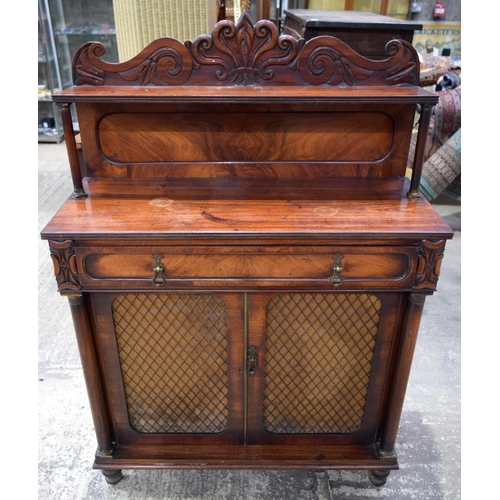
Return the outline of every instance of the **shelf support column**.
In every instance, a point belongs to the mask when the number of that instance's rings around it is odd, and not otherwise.
[[[409,302],[405,317],[405,321],[403,331],[403,335],[399,349],[392,386],[390,391],[388,403],[390,410],[382,430],[381,440],[378,446],[378,450],[381,458],[395,457],[395,444],[401,415],[408,381],[422,313],[426,296],[422,294],[413,293],[409,295]]]
[[[83,188],[82,178],[80,164],[73,125],[70,107],[70,103],[62,103],[60,106],[61,119],[62,121],[65,140],[74,190],[73,195],[75,198],[79,198],[87,196]]]
[[[427,137],[432,111],[434,105],[422,104],[421,109],[417,139],[414,157],[410,187],[408,194],[408,198],[416,198],[420,197],[420,183],[422,174]]]
[[[103,391],[101,381],[89,319],[85,307],[83,293],[68,294],[68,299],[72,316],[87,389],[90,407],[96,434],[98,446],[97,453],[98,456],[112,457],[114,448],[108,416],[106,412],[106,405]]]

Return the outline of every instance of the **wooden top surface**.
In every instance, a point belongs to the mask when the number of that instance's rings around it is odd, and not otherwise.
[[[422,30],[422,24],[410,21],[403,20],[370,12],[358,11],[343,11],[325,10],[303,9],[290,9],[285,11],[285,15],[299,21],[301,25],[308,27],[323,28],[342,28],[365,29],[375,29],[384,30],[393,28],[399,30]]]
[[[94,194],[86,198],[67,200],[42,233],[43,239],[105,239],[123,237],[138,238],[209,237],[213,236],[229,238],[256,237],[328,237],[349,238],[451,238],[453,233],[425,198],[409,199],[394,191],[394,195],[382,200],[368,188],[355,199],[344,198],[333,189],[329,195],[328,185],[323,189],[306,189],[301,193],[300,186],[289,187],[280,192],[275,187],[267,188],[260,182],[250,186],[228,190],[226,184],[221,190],[209,185],[204,189],[194,190],[177,186],[138,196],[127,195],[109,196]],[[267,195],[273,191],[273,198]]]
[[[111,86],[72,86],[52,96],[55,102],[171,102],[188,103],[211,102],[219,103],[230,102],[246,102],[257,103],[261,101],[266,103],[277,102],[312,103],[316,102],[329,103],[352,101],[356,102],[421,103],[426,102],[433,103],[437,102],[437,95],[422,88],[413,86],[403,87],[394,86],[366,87],[318,87],[284,86],[279,88],[279,93],[274,87],[256,86],[239,86],[215,87],[192,86],[188,87],[176,86],[167,87]]]

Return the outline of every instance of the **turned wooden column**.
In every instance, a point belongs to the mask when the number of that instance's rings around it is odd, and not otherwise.
[[[421,104],[421,109],[418,132],[413,164],[411,182],[408,197],[413,198],[420,196],[420,183],[422,174],[427,137],[433,106],[425,104]]]
[[[65,140],[70,168],[74,189],[73,196],[78,198],[87,196],[83,188],[80,165],[71,114],[70,104],[66,103],[62,103],[60,106],[60,110]]]
[[[390,457],[395,455],[395,444],[407,386],[422,313],[426,296],[422,294],[410,294],[408,299],[409,303],[405,318],[402,335],[402,338],[397,358],[392,387],[389,396],[389,406],[388,416],[382,429],[381,440],[379,444],[379,453],[382,457]]]
[[[70,294],[68,298],[70,306],[80,355],[94,424],[98,446],[97,453],[100,456],[112,456],[114,445],[113,447],[112,436],[108,416],[105,410],[106,406],[97,361],[95,354],[95,349],[88,317],[85,307],[83,294]]]

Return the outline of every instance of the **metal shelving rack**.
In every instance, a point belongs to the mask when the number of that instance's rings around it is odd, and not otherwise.
[[[38,5],[38,142],[60,142],[63,138],[63,129],[57,105],[52,100],[51,95],[59,90],[63,88],[56,52],[56,47],[52,29],[50,13],[47,0],[39,0]]]
[[[71,65],[73,55],[81,45],[87,42],[101,42],[106,49],[106,60],[110,62],[118,62],[118,52],[114,17],[113,0],[38,0],[39,30],[39,47],[38,51],[39,69],[39,126],[39,142],[60,142],[63,138],[62,126],[57,107],[52,101],[51,95],[59,90],[64,89],[72,85]],[[76,114],[73,113],[74,130],[79,130]]]

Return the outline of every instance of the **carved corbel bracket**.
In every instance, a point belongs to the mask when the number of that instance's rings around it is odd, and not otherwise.
[[[58,291],[73,291],[81,289],[76,262],[74,243],[72,240],[66,240],[64,241],[49,241],[50,255],[52,259],[54,267],[54,272],[58,286]]]
[[[414,289],[422,289],[435,290],[439,277],[441,264],[444,254],[445,240],[422,240],[420,243],[419,254],[417,266],[415,284]]]

